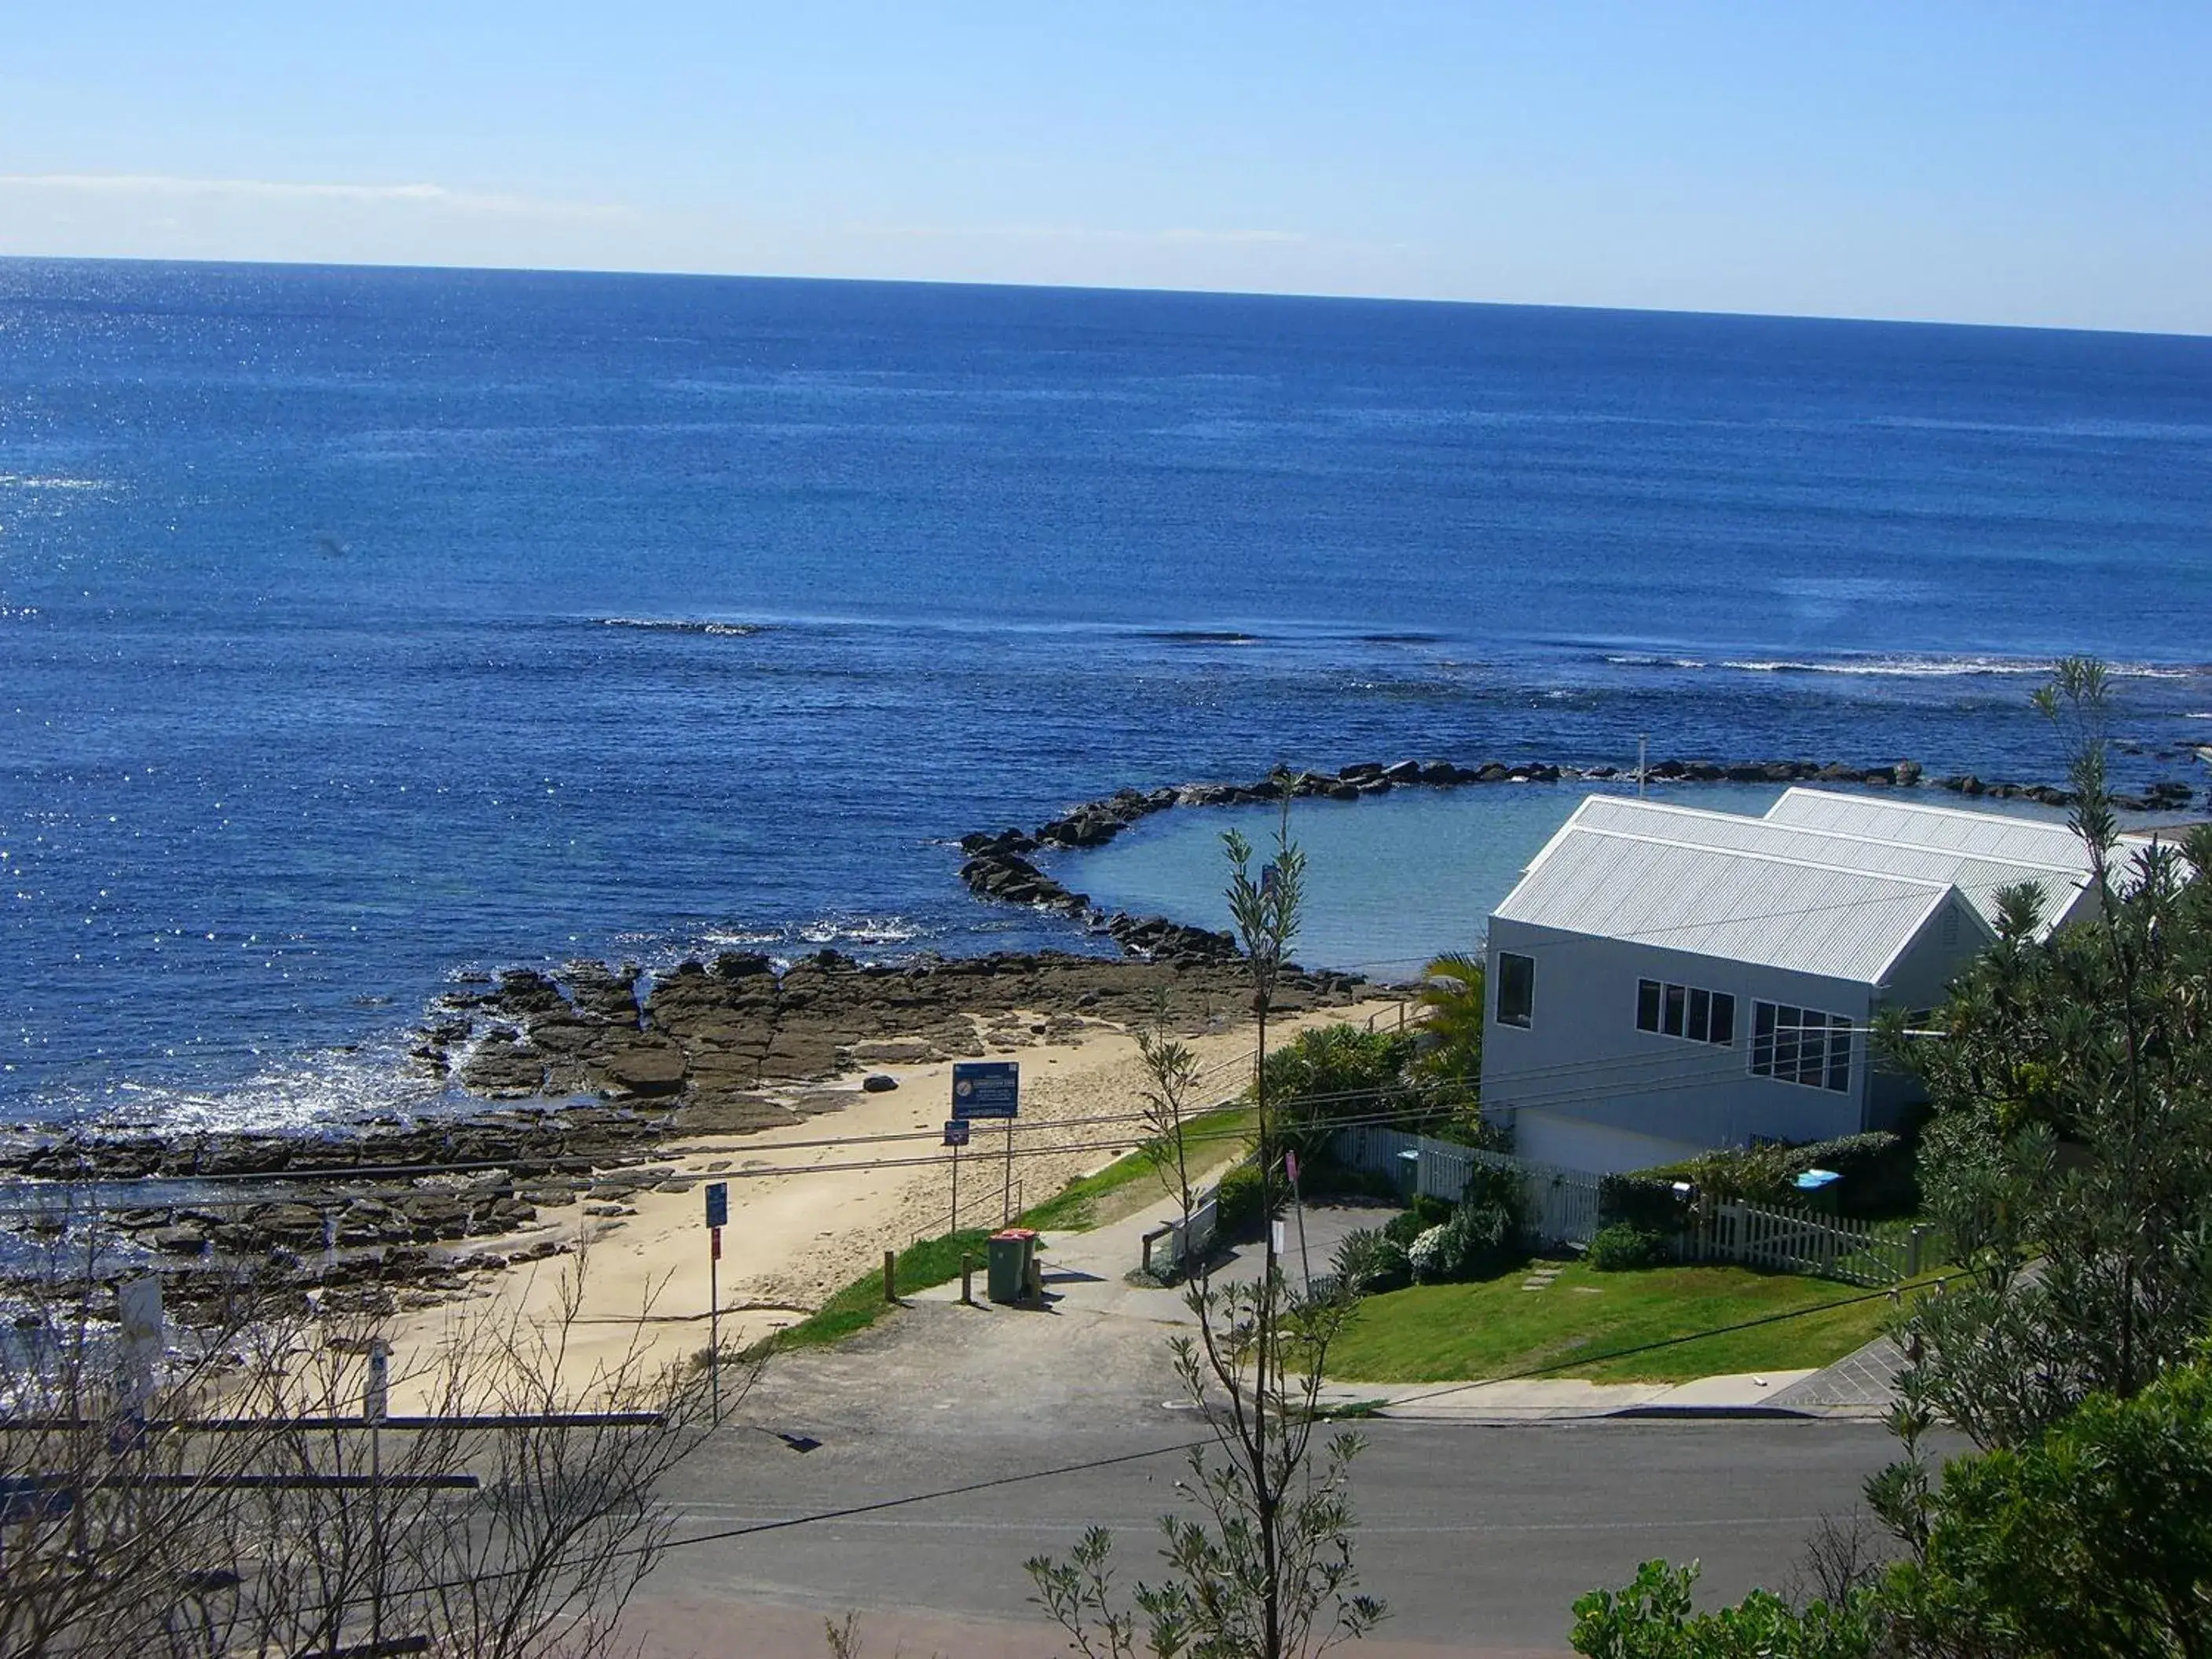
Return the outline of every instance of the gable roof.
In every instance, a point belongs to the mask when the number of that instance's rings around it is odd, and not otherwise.
[[[2043,836],[1975,836],[1972,825],[1958,826],[1952,838],[1970,845],[1960,848],[1875,834],[1888,803],[1866,802],[1875,812],[1823,814],[1826,801],[1842,799],[1846,809],[1861,804],[1855,800],[1794,790],[1776,806],[1788,811],[1760,818],[1622,796],[1593,795],[1586,799],[1570,821],[1586,825],[1877,873],[1939,882],[1956,887],[1992,929],[1999,915],[1998,895],[2008,888],[2031,883],[2042,892],[2041,920],[2045,931],[2071,917],[2087,887],[2087,863],[2077,841],[2063,830],[2056,842]],[[2037,821],[2021,820],[2034,832],[2053,827]],[[1854,828],[1836,828],[1820,821],[1825,815]],[[1941,812],[1938,819],[1973,817],[1973,814]],[[1954,828],[1939,821],[1938,831]]]
[[[1864,983],[1876,984],[1940,909],[1954,904],[1979,922],[1978,915],[1948,881],[1853,868],[1684,839],[1601,829],[1571,819],[1544,849],[1494,914],[1497,919]]]

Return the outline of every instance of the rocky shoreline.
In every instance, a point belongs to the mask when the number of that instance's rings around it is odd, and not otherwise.
[[[1237,949],[1231,936],[1160,918],[1103,911],[1035,864],[1035,854],[1100,848],[1139,821],[1172,808],[1260,805],[1295,798],[1353,801],[1405,788],[1449,788],[1480,785],[1633,779],[1633,769],[1492,761],[1470,767],[1440,760],[1356,763],[1333,773],[1279,771],[1251,783],[1198,782],[1142,790],[1129,787],[1083,804],[1028,832],[1014,827],[962,836],[960,878],[977,897],[1066,914],[1143,961],[1214,963],[1234,961]],[[2051,785],[1990,782],[1965,773],[1928,778],[1917,761],[1867,767],[1800,760],[1724,763],[1668,758],[1646,768],[1649,783],[1813,783],[1863,787],[1947,791],[1967,799],[2023,799],[2060,809],[2072,805],[2073,793]],[[2196,799],[2192,784],[2173,780],[2154,783],[2141,794],[2116,794],[2115,805],[2127,811],[2179,811]]]
[[[1139,791],[1123,787],[1036,826],[963,836],[960,878],[978,898],[1060,912],[1115,942],[1122,959],[1046,951],[875,965],[825,950],[779,969],[766,956],[737,953],[686,962],[649,981],[637,965],[574,962],[556,974],[521,968],[463,984],[432,1005],[414,1054],[428,1071],[497,1106],[444,1121],[365,1122],[337,1132],[21,1134],[0,1146],[0,1174],[50,1193],[68,1183],[162,1180],[203,1182],[200,1200],[107,1209],[108,1222],[168,1264],[181,1301],[225,1295],[242,1267],[275,1270],[289,1283],[385,1297],[447,1294],[482,1273],[569,1248],[544,1239],[512,1255],[483,1246],[569,1205],[611,1220],[637,1191],[694,1183],[659,1158],[683,1142],[789,1126],[844,1107],[854,1095],[830,1081],[880,1065],[921,1064],[1079,1040],[1086,1027],[1137,1024],[1161,1006],[1178,1022],[1241,1010],[1248,991],[1232,937],[1162,917],[1103,912],[1036,865],[1036,854],[1103,846],[1145,817],[1175,808],[1251,805],[1297,799],[1355,800],[1402,789],[1620,779],[1620,768],[1404,760]],[[2070,805],[2066,790],[1955,775],[1929,779],[1917,763],[1863,768],[1796,760],[1723,764],[1668,758],[1647,769],[1650,782],[1820,783]],[[1288,1013],[1355,1001],[1359,975],[1293,971],[1284,979],[1276,1005]],[[2164,781],[2118,801],[2130,810],[2172,810],[2190,804],[2191,785]],[[313,1198],[246,1196],[240,1179],[290,1177]],[[13,1230],[34,1238],[66,1231],[64,1211],[18,1216]]]
[[[854,1091],[826,1081],[875,1066],[918,1064],[1078,1042],[1091,1030],[1139,1023],[1161,1006],[1179,1024],[1242,1011],[1249,991],[1236,963],[1150,963],[1045,952],[877,965],[825,950],[777,972],[767,957],[734,953],[686,962],[647,984],[639,968],[579,961],[556,975],[520,969],[453,991],[434,1006],[417,1057],[474,1095],[512,1103],[451,1120],[362,1124],[343,1133],[75,1133],[0,1145],[0,1175],[40,1184],[166,1180],[203,1183],[191,1200],[108,1208],[109,1223],[170,1264],[182,1299],[216,1296],[240,1266],[272,1267],[305,1284],[448,1291],[469,1276],[565,1248],[542,1243],[512,1258],[482,1246],[567,1205],[611,1220],[636,1191],[696,1181],[655,1160],[683,1143],[799,1124],[850,1104]],[[1356,975],[1293,972],[1283,980],[1275,1005],[1288,1013],[1352,1002],[1362,982]],[[14,1224],[33,1237],[63,1231],[67,1213],[59,1207]],[[240,1177],[290,1186],[312,1195],[246,1196]]]

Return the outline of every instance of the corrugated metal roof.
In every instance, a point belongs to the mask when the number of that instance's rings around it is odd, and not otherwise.
[[[1792,787],[1767,811],[1766,821],[2011,861],[2045,864],[2080,871],[2087,866],[2081,842],[2065,823],[2009,814],[1932,805]]]
[[[1993,928],[1998,915],[1997,895],[2007,888],[2031,882],[2043,891],[2042,917],[2046,928],[2065,920],[2087,884],[2086,863],[2078,842],[2065,836],[2067,856],[2057,859],[1998,858],[1899,839],[1878,839],[1856,831],[1846,833],[1771,816],[1762,818],[1619,796],[1593,795],[1576,811],[1573,821],[1589,827],[1793,859],[1871,873],[1893,875],[1955,885]]]
[[[1597,829],[1571,821],[1550,842],[1495,913],[1498,919],[1873,984],[1953,891],[1945,882],[1835,867],[1802,860]]]

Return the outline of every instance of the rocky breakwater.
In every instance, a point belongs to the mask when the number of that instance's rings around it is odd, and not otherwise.
[[[726,1133],[789,1121],[797,1108],[777,1097],[793,1087],[871,1065],[940,1061],[1066,1035],[1085,1022],[1128,1023],[1146,1017],[1163,994],[1178,1018],[1237,1006],[1244,980],[1232,952],[1158,962],[1109,961],[1060,953],[1010,954],[876,965],[825,950],[778,971],[768,957],[735,953],[682,963],[644,991],[636,969],[575,963],[557,977],[530,969],[509,970],[491,985],[446,998],[417,1054],[472,1093],[502,1098],[590,1093],[643,1110],[666,1109],[672,1132]],[[1358,976],[1297,973],[1285,984],[1284,1006],[1300,1009],[1352,1000]]]
[[[972,832],[960,838],[962,881],[980,898],[1060,912],[1113,939],[1129,955],[1150,961],[1227,962],[1236,957],[1232,937],[1159,917],[1103,912],[1085,894],[1071,890],[1034,861],[1038,854],[1103,847],[1139,821],[1176,807],[1257,805],[1291,798],[1354,801],[1408,788],[1633,779],[1634,769],[1492,760],[1470,767],[1437,759],[1350,763],[1335,772],[1279,771],[1254,782],[1198,782],[1142,790],[1129,787],[1083,804],[1034,828]],[[1868,766],[1798,759],[1724,763],[1669,757],[1647,766],[1644,777],[1651,784],[1806,784],[1905,791],[1928,788],[1972,798],[2027,800],[2060,809],[2073,804],[2072,792],[2053,785],[1990,781],[1966,773],[1929,777],[1915,760]],[[2188,808],[2197,794],[2193,784],[2169,778],[2113,798],[2120,810],[2166,811]]]

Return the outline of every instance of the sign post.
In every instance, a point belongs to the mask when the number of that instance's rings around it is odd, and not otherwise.
[[[1019,1076],[1018,1061],[970,1061],[953,1065],[953,1114],[955,1120],[999,1119],[1006,1124],[1006,1167],[1002,1225],[1012,1223],[1012,1122],[1018,1115]]]
[[[969,1143],[969,1126],[964,1119],[949,1119],[943,1124],[944,1145],[951,1150],[951,1232],[957,1233],[959,1208],[958,1178],[960,1149]]]
[[[710,1237],[709,1281],[710,1316],[710,1351],[709,1360],[712,1400],[711,1422],[714,1426],[719,1426],[720,1414],[719,1316],[719,1262],[721,1254],[721,1231],[727,1224],[728,1188],[726,1181],[708,1183],[704,1188],[706,1220]]]
[[[388,1342],[380,1335],[370,1341],[363,1400],[363,1416],[368,1426],[371,1463],[371,1522],[374,1569],[372,1585],[371,1652],[381,1652],[383,1646],[383,1626],[386,1580],[386,1554],[381,1498],[380,1425],[388,1413]]]

